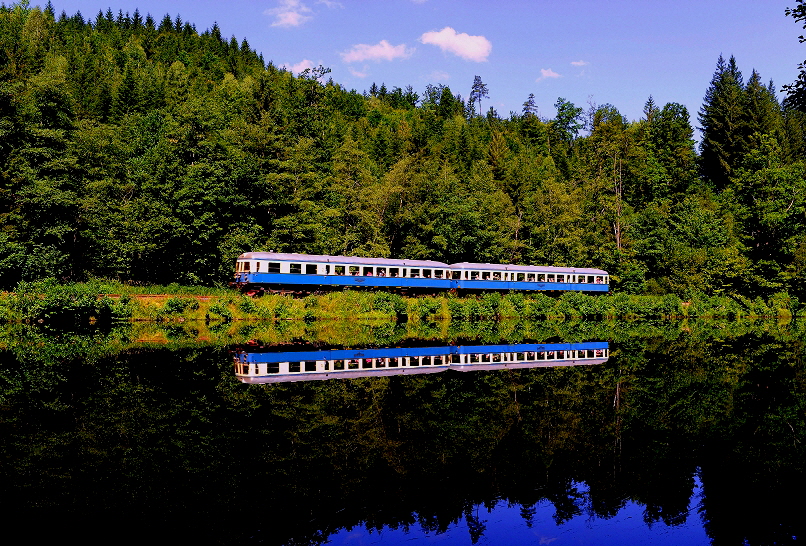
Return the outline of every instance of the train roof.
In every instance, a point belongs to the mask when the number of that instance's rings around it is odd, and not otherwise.
[[[254,252],[250,252],[239,255],[239,259],[252,259],[286,261],[313,262],[319,262],[341,264],[355,264],[381,266],[449,268],[449,265],[441,262],[424,260],[393,259],[347,256],[316,255],[289,253]]]
[[[450,264],[435,261],[423,260],[394,259],[346,256],[317,255],[293,253],[249,252],[240,255],[238,259],[256,260],[268,260],[331,263],[338,264],[352,264],[381,266],[447,268],[478,270],[488,270],[580,274],[607,275],[606,271],[600,269],[547,266],[477,263],[465,262]]]
[[[534,272],[577,274],[608,275],[606,271],[600,269],[588,268],[577,268],[569,267],[522,265],[478,263],[463,262],[453,264],[449,267],[460,269],[477,270],[492,270],[511,271]]]

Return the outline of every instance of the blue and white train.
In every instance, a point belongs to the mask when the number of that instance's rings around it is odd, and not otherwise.
[[[262,252],[250,252],[238,256],[232,285],[248,293],[256,293],[265,291],[305,293],[347,288],[365,288],[412,293],[423,293],[445,291],[471,292],[494,291],[579,291],[597,293],[609,292],[609,274],[601,269],[542,266],[528,266],[461,262],[451,265],[435,261],[373,258]]]

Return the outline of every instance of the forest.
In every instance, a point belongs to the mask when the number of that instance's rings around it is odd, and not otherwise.
[[[755,70],[743,74],[736,59],[719,57],[698,113],[676,103],[657,104],[648,96],[641,120],[629,121],[611,104],[580,106],[558,97],[554,119],[537,115],[533,96],[525,97],[522,112],[477,114],[475,106],[488,92],[480,76],[468,84],[467,98],[445,85],[429,85],[422,91],[374,84],[366,91],[348,90],[328,77],[329,70],[322,66],[297,75],[264,59],[245,40],[228,39],[217,25],[202,32],[180,17],[106,11],[89,18],[23,2],[0,6],[0,290],[13,290],[20,282],[51,278],[66,282],[107,279],[133,284],[226,285],[236,257],[244,251],[273,251],[439,260],[596,267],[611,271],[615,291],[644,295],[772,297],[780,293],[806,301],[806,108],[804,74],[781,94]],[[786,14],[803,23],[806,18],[803,2]],[[703,131],[696,145],[694,124]]]

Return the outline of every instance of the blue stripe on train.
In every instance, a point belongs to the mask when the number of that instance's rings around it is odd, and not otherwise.
[[[500,345],[425,347],[403,348],[363,349],[364,350],[347,349],[312,351],[267,352],[243,353],[242,358],[245,362],[268,363],[359,359],[408,357],[423,356],[446,356],[450,354],[477,354],[555,351],[609,349],[609,342],[586,342],[582,343],[524,344],[504,344]]]
[[[444,290],[456,289],[473,290],[574,291],[608,292],[610,286],[606,284],[564,283],[544,283],[520,281],[456,280],[429,278],[387,277],[367,276],[291,274],[275,273],[240,273],[236,278],[237,282],[261,285],[281,285],[359,287],[400,288],[424,288]]]

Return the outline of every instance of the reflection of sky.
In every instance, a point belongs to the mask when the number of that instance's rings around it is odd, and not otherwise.
[[[520,505],[510,505],[505,501],[499,501],[490,512],[483,506],[474,506],[472,513],[478,516],[479,523],[485,528],[476,545],[497,545],[522,544],[555,546],[649,544],[654,546],[671,545],[710,545],[697,510],[701,490],[701,481],[695,476],[695,488],[689,504],[689,515],[682,525],[670,526],[660,521],[648,525],[643,519],[644,507],[630,501],[612,518],[604,519],[591,516],[585,512],[583,500],[581,514],[560,525],[554,522],[555,508],[549,501],[544,500],[534,507],[535,512],[530,529],[522,515]],[[467,521],[463,518],[444,533],[424,532],[419,525],[412,525],[408,530],[384,528],[381,532],[369,532],[363,528],[354,528],[350,531],[343,530],[330,536],[328,543],[334,545],[366,546],[378,544],[389,545],[435,544],[456,545],[472,545]],[[587,499],[587,487],[583,484],[576,484],[578,491]]]

